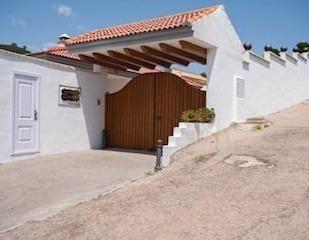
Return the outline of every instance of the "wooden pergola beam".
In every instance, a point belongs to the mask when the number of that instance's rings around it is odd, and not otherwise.
[[[186,66],[190,65],[189,64],[189,61],[186,60],[172,55],[166,53],[148,46],[142,45],[144,46],[141,46],[142,51],[147,54],[153,55],[160,58],[167,59],[169,61],[180,64]]]
[[[133,57],[129,56],[125,54],[121,53],[111,50],[110,50],[106,52],[108,52],[108,53],[111,57],[116,58],[123,61],[131,62],[140,66],[145,67],[149,69],[155,69],[156,65],[150,63]]]
[[[165,43],[160,43],[159,45],[162,51],[167,52],[165,53],[175,54],[179,56],[186,57],[184,58],[190,59],[205,65],[206,63],[206,57],[202,57],[193,53],[180,49]]]
[[[179,42],[179,43],[182,49],[186,50],[191,51],[198,54],[203,56],[207,56],[207,48],[202,47],[193,43],[183,40],[182,40],[180,41]]]
[[[103,54],[97,53],[93,53],[94,58],[100,61],[110,64],[110,63],[113,64],[118,65],[122,67],[123,67],[137,71],[139,71],[140,67],[130,63],[122,61],[118,59],[113,58],[109,56],[107,56]]]
[[[117,70],[126,71],[126,68],[116,65],[108,63],[101,61],[98,60],[92,57],[86,55],[80,54],[78,55],[79,57],[82,61],[94,64],[96,64],[109,68]]]
[[[143,60],[146,61],[153,63],[157,65],[164,66],[162,67],[169,68],[171,65],[171,63],[157,58],[151,56],[135,50],[133,49],[128,48],[124,48],[125,53],[129,55],[130,56],[138,58]]]

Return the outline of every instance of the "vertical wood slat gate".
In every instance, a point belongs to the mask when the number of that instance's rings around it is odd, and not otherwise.
[[[169,137],[173,132],[173,127],[177,126],[180,120],[180,116],[183,111],[190,109],[196,109],[206,106],[206,92],[202,91],[187,84],[184,80],[173,74],[169,73],[147,73],[136,77],[129,82],[126,86],[116,93],[106,95],[106,105],[105,121],[107,146],[112,147],[116,147],[138,149],[155,150],[157,139],[162,139],[166,145]]]

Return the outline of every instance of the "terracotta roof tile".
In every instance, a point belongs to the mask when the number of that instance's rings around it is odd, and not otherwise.
[[[45,52],[52,55],[64,57],[76,60],[80,60],[80,59],[77,55],[71,54],[69,54],[67,48],[64,46],[54,46],[56,47],[51,47]]]
[[[98,29],[90,32],[88,32],[72,38],[66,41],[66,45],[72,45],[91,42],[95,41],[111,39],[121,37],[137,34],[171,29],[189,25],[195,21],[216,11],[220,6],[215,6],[213,7],[205,8],[191,11],[168,16],[141,21],[102,29]]]
[[[180,76],[180,78],[181,78],[188,84],[192,86],[197,88],[201,88],[205,86],[206,86],[206,81],[201,80],[199,79],[186,76]]]
[[[75,60],[80,60],[80,58],[76,55],[68,53],[68,51],[66,47],[64,46],[58,46],[51,47],[44,51],[39,52],[35,52],[28,55],[30,56],[34,56],[45,53],[48,54],[58,56]]]

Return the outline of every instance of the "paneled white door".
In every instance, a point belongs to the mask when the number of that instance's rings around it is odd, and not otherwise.
[[[13,154],[26,153],[36,152],[39,150],[38,127],[39,120],[38,103],[38,78],[21,74],[15,74],[14,79],[14,104],[13,145]]]

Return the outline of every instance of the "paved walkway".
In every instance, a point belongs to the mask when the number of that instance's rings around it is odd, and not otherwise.
[[[82,201],[91,199],[115,187],[144,175],[154,167],[155,159],[154,155],[101,150],[87,151],[41,157],[30,160],[22,160],[7,164],[0,165],[0,232],[4,230],[24,223],[30,220],[36,220],[45,218],[71,205],[74,205]]]

